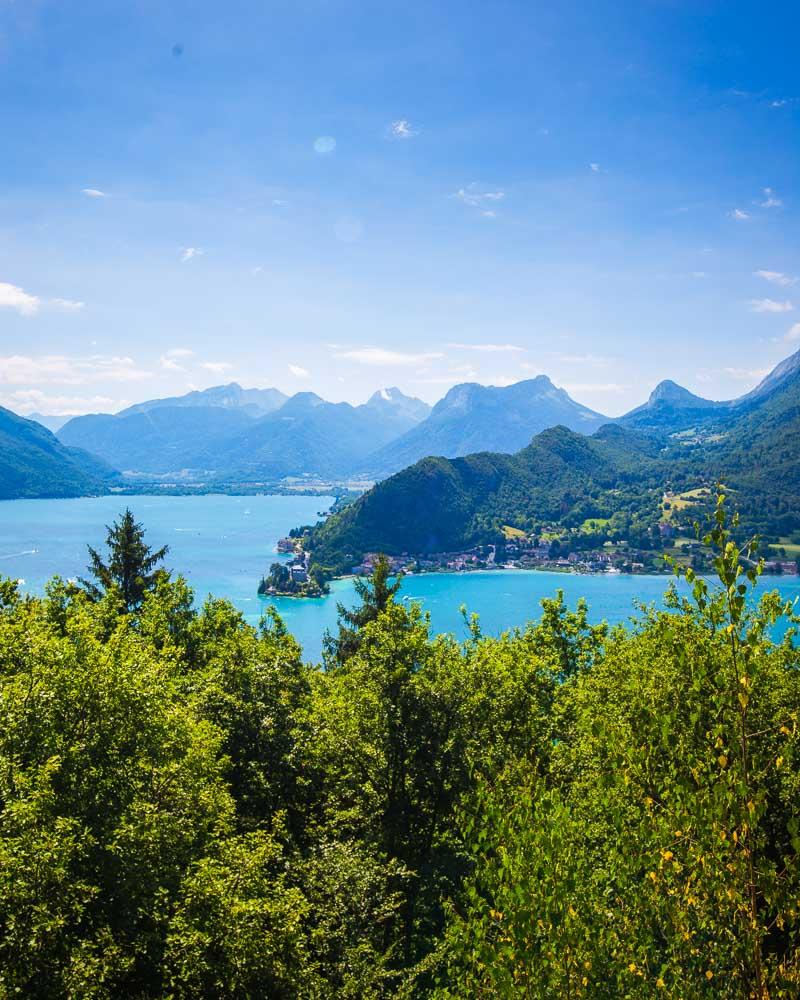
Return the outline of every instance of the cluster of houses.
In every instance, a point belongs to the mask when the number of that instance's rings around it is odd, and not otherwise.
[[[414,555],[407,553],[387,557],[392,571],[410,573],[445,571],[461,571],[502,568],[543,569],[578,572],[642,572],[651,570],[652,554],[628,550],[600,550],[571,552],[562,556],[554,556],[548,543],[528,546],[512,543],[499,549],[494,544],[479,546],[461,551]],[[371,575],[379,558],[379,552],[366,553],[360,563],[353,566],[351,572],[355,575]]]

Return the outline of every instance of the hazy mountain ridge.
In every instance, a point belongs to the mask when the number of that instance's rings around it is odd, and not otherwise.
[[[119,412],[116,416],[121,417],[160,408],[169,408],[184,407],[191,408],[220,407],[241,410],[255,418],[267,415],[283,406],[289,397],[276,388],[253,389],[243,389],[236,381],[225,385],[217,386],[204,390],[195,390],[181,396],[154,399],[135,404]]]
[[[362,406],[328,403],[313,392],[301,392],[287,398],[276,389],[243,389],[236,382],[199,392],[138,404],[116,414],[91,414],[70,419],[59,432],[59,439],[67,445],[85,448],[124,471],[158,475],[188,471],[217,479],[234,478],[249,481],[271,481],[298,476],[339,477],[349,474],[355,462],[405,432],[429,414],[430,406],[393,388],[379,390]]]
[[[440,455],[453,458],[480,451],[513,452],[523,447],[540,431],[559,424],[583,433],[591,433],[610,419],[574,401],[565,390],[558,388],[544,375],[505,387],[484,386],[476,383],[466,383],[455,386],[435,406],[426,420],[365,460],[364,471],[378,477],[395,472],[428,455]]]

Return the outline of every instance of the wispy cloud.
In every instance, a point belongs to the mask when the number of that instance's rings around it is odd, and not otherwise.
[[[320,136],[315,140],[313,145],[314,149],[318,154],[325,155],[333,153],[336,148],[337,142],[335,138],[331,136]]]
[[[740,208],[736,208],[729,213],[731,218],[738,221],[746,220],[750,218],[750,214]]]
[[[737,380],[744,381],[759,380],[765,377],[769,372],[770,368],[763,368],[751,369],[731,367],[727,367],[722,370],[725,374]]]
[[[107,381],[140,381],[151,377],[152,373],[138,367],[132,358],[125,356],[93,355],[88,356],[46,355],[34,356],[20,355],[0,356],[0,383],[17,384],[45,383],[68,385],[77,385]]]
[[[600,167],[599,163],[595,162],[591,162],[589,166],[590,166],[590,170],[595,173],[600,172]]]
[[[620,393],[628,390],[630,387],[626,385],[611,382],[603,383],[575,383],[569,382],[563,384],[561,387],[571,394],[575,393],[590,392],[615,393]]]
[[[600,367],[604,367],[610,364],[610,359],[606,357],[588,353],[584,354],[578,354],[558,353],[551,356],[557,361],[566,364],[589,365]]]
[[[91,412],[114,412],[130,404],[126,401],[100,395],[88,396],[77,396],[47,393],[36,389],[26,389],[0,395],[0,403],[20,414],[27,415],[36,412],[46,414],[56,414],[66,416],[78,415]]]
[[[480,344],[458,343],[447,343],[447,347],[460,350],[468,350],[480,352],[491,353],[525,352],[525,348],[512,344],[500,344],[486,343]]]
[[[753,274],[773,284],[783,287],[788,287],[796,284],[798,279],[779,272],[767,270],[757,270]]]
[[[187,262],[198,256],[202,256],[204,253],[204,249],[193,247],[182,248],[181,255],[181,262]]]
[[[216,375],[221,375],[233,369],[233,364],[226,362],[212,362],[202,362],[199,367]]]
[[[392,137],[399,139],[410,139],[417,135],[417,130],[415,130],[407,119],[401,119],[391,123],[389,130]]]
[[[761,189],[763,190],[764,200],[757,203],[764,208],[769,208],[782,207],[783,201],[775,195],[775,193],[772,188],[768,187]]]
[[[800,323],[795,323],[787,332],[784,339],[788,342],[795,342],[800,341]]]
[[[23,316],[32,316],[39,310],[41,303],[39,298],[26,292],[21,288],[10,283],[0,282],[0,307],[13,309]]]
[[[295,364],[288,364],[288,370],[294,377],[304,379],[310,378],[310,372],[303,367]]]
[[[165,371],[182,373],[186,371],[185,366],[181,365],[176,361],[166,356],[161,356],[159,363],[160,367]]]
[[[104,198],[109,197],[107,193],[99,189],[93,188],[85,188],[81,190],[85,196],[96,199]]]
[[[69,312],[76,312],[81,310],[85,307],[85,303],[81,301],[77,301],[63,298],[55,298],[49,301],[49,304],[62,311]]]
[[[495,205],[505,199],[506,195],[503,190],[484,190],[475,182],[456,191],[453,197],[473,208],[478,209],[483,216],[489,218],[496,218],[496,211],[490,206]]]
[[[750,311],[757,313],[779,314],[792,311],[794,307],[792,302],[788,301],[779,302],[768,298],[762,299],[754,299],[750,301]]]
[[[360,364],[372,366],[414,366],[443,358],[444,354],[440,352],[403,352],[374,347],[366,347],[338,352],[336,357],[354,361]]]

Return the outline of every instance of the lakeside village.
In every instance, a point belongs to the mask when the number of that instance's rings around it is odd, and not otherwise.
[[[407,553],[387,557],[394,573],[414,574],[438,572],[461,572],[502,569],[513,569],[595,574],[672,574],[672,568],[664,558],[666,554],[680,564],[702,572],[712,569],[706,548],[697,540],[676,536],[675,530],[667,521],[658,526],[663,548],[659,551],[634,547],[624,541],[603,543],[602,547],[589,549],[571,548],[569,538],[552,538],[532,537],[517,529],[504,527],[505,541],[499,544],[489,543],[458,551],[414,555]],[[327,580],[316,572],[311,562],[311,554],[303,549],[303,540],[309,529],[303,527],[277,542],[278,553],[289,557],[287,562],[273,563],[267,576],[260,581],[258,592],[261,596],[317,597],[329,592]],[[800,575],[800,554],[795,558],[787,558],[783,546],[770,549],[764,564],[765,573],[776,575]],[[380,556],[379,552],[369,552],[350,571],[352,576],[366,576],[372,573]]]

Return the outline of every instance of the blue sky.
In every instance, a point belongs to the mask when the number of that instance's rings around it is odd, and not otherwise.
[[[385,384],[433,401],[461,380],[503,384],[544,372],[585,403],[613,416],[641,402],[665,376],[714,399],[737,396],[800,343],[800,74],[797,47],[800,13],[795,3],[697,0],[502,2],[226,2],[0,0],[0,403],[20,412],[87,412],[231,380],[357,402]]]

